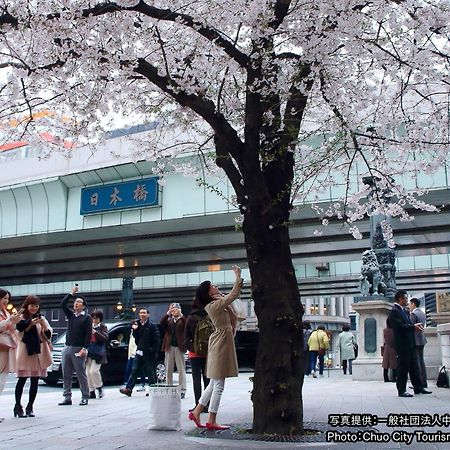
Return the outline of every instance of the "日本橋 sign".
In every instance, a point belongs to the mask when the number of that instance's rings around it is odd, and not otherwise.
[[[115,183],[83,188],[81,194],[80,214],[84,215],[125,209],[158,206],[158,177],[150,177],[132,181]]]

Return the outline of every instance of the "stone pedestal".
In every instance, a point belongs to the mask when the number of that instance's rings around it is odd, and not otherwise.
[[[442,359],[442,365],[446,366],[447,373],[448,373],[450,377],[450,323],[445,323],[437,325],[437,333],[439,337],[441,351]]]
[[[383,330],[386,326],[386,320],[392,308],[392,303],[386,300],[384,296],[373,296],[355,297],[355,302],[352,306],[355,311],[359,314],[358,353],[358,357],[353,363],[353,379],[360,381],[375,381],[383,379],[381,349],[384,341],[383,336]]]
[[[442,359],[441,348],[437,331],[437,327],[426,327],[424,332],[427,342],[424,348],[424,360],[426,368],[427,376],[427,380],[431,383],[437,379],[439,369],[442,365]]]

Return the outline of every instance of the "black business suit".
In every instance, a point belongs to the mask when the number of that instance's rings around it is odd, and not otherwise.
[[[415,352],[415,341],[414,339],[415,327],[407,314],[399,304],[395,303],[389,315],[389,317],[394,334],[394,347],[398,356],[398,368],[396,385],[399,395],[406,392],[407,377],[409,372],[411,381],[415,392],[423,389],[420,380]]]

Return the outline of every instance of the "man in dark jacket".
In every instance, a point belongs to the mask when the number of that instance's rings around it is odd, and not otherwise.
[[[86,300],[81,296],[77,296],[78,287],[76,284],[72,289],[71,293],[65,296],[61,303],[61,306],[68,320],[68,325],[65,346],[62,352],[63,392],[64,399],[59,405],[72,405],[72,378],[75,371],[76,373],[82,394],[82,398],[79,405],[83,406],[88,404],[89,394],[89,390],[86,372],[86,366],[87,348],[91,339],[92,329],[92,320],[90,316],[85,314]],[[68,306],[69,300],[73,300],[73,312]]]
[[[397,388],[399,397],[412,397],[412,395],[406,392],[407,377],[409,372],[411,382],[413,385],[415,394],[430,394],[431,392],[426,390],[421,383],[419,375],[415,351],[415,344],[414,333],[423,331],[423,327],[420,323],[414,324],[411,321],[409,316],[404,309],[407,305],[407,292],[403,290],[399,290],[395,296],[395,303],[389,315],[390,323],[394,333],[394,344],[398,357]]]
[[[133,364],[133,368],[125,388],[121,388],[120,392],[125,395],[130,396],[138,378],[143,372],[149,379],[149,384],[156,383],[156,369],[157,353],[159,348],[160,342],[159,332],[157,326],[149,320],[149,311],[142,307],[139,312],[139,321],[132,323],[132,332],[136,342],[137,349]]]

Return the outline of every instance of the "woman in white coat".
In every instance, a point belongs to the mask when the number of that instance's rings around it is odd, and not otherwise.
[[[343,370],[344,375],[346,375],[348,369],[350,376],[352,373],[352,362],[355,358],[355,354],[354,345],[356,344],[356,340],[353,334],[350,330],[350,327],[347,323],[341,326],[343,331],[339,334],[339,339],[338,344],[340,352],[340,356],[341,366]]]

